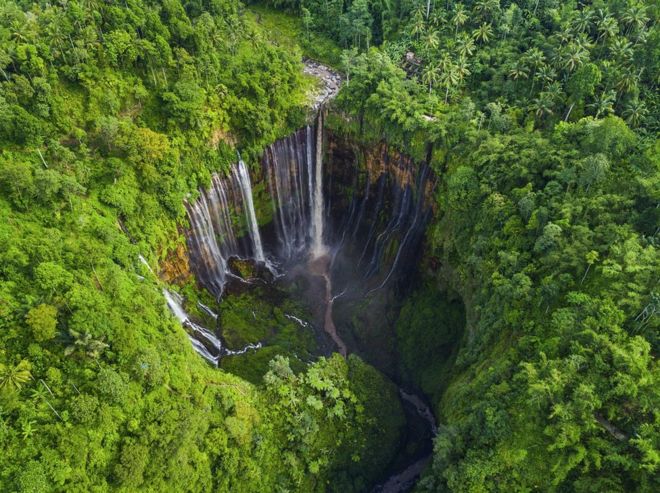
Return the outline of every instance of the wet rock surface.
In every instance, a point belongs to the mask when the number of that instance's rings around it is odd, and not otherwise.
[[[316,111],[324,105],[328,101],[336,96],[341,88],[342,78],[340,74],[329,67],[311,59],[303,59],[304,66],[303,71],[304,73],[318,78],[322,83],[320,87],[312,93],[311,97],[312,105],[312,110]]]

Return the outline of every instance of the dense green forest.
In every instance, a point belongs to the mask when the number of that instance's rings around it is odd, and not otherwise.
[[[302,78],[299,51],[275,47],[235,1],[182,2],[178,0],[110,2],[3,2],[0,13],[0,340],[0,491],[307,491],[323,489],[330,478],[336,491],[361,490],[387,461],[400,425],[391,385],[357,358],[319,360],[304,373],[293,374],[287,359],[274,360],[261,388],[207,365],[193,351],[180,325],[167,311],[159,283],[137,257],[143,253],[154,267],[178,241],[177,224],[185,220],[184,198],[234,159],[237,141],[245,154],[259,152],[263,144],[288,133],[303,122],[305,82]]]
[[[439,425],[432,461],[414,491],[505,491],[620,492],[660,490],[659,256],[660,212],[659,2],[624,0],[572,1],[270,0],[246,6],[234,0],[14,0],[0,5],[0,449],[0,491],[369,491],[393,457],[403,422],[394,384],[357,356],[319,358],[307,364],[272,353],[266,375],[212,368],[195,354],[181,326],[166,309],[161,282],[139,259],[142,254],[154,270],[185,244],[186,203],[215,171],[228,170],[237,150],[254,163],[266,145],[305,125],[307,92],[314,83],[302,74],[302,55],[320,57],[344,73],[345,82],[326,119],[330,131],[365,148],[385,141],[420,162],[428,162],[439,178],[416,291],[404,301],[395,329],[400,375],[430,397]],[[456,299],[439,299],[450,290]]]
[[[356,0],[344,15],[363,9],[365,22],[364,33],[329,32],[335,39],[363,47],[344,51],[343,64],[349,81],[337,101],[351,123],[338,122],[340,130],[369,141],[385,137],[421,160],[430,159],[443,182],[436,195],[440,213],[431,230],[428,267],[441,264],[429,282],[458,290],[467,307],[468,326],[454,366],[449,372],[432,355],[440,353],[446,338],[432,329],[450,332],[441,314],[424,321],[423,309],[433,310],[438,302],[424,294],[402,313],[399,332],[405,346],[412,339],[428,353],[403,353],[405,363],[429,395],[439,395],[436,411],[445,428],[436,440],[433,466],[418,486],[421,491],[656,491],[659,486],[658,351],[659,262],[657,245],[660,222],[660,145],[658,141],[658,52],[657,5],[640,2],[506,2],[488,1],[416,5],[396,3],[376,13],[365,11]],[[385,36],[381,49],[365,50],[359,39],[380,41]],[[321,7],[313,25],[330,26]]]

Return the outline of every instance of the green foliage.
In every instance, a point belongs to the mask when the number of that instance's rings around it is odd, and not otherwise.
[[[464,310],[459,300],[450,301],[448,293],[440,293],[431,287],[427,287],[408,298],[400,313],[396,326],[397,347],[401,360],[400,372],[404,379],[423,390],[434,402],[438,402],[448,381],[465,324]]]
[[[134,0],[119,3],[102,1],[30,2],[22,0],[0,4],[0,349],[0,491],[283,491],[291,486],[289,457],[304,457],[306,453],[286,440],[289,422],[269,392],[205,363],[192,349],[183,329],[167,310],[157,279],[142,267],[138,254],[153,258],[166,245],[176,244],[185,222],[184,198],[191,199],[213,171],[223,171],[235,158],[236,144],[246,159],[254,159],[266,143],[287,134],[303,122],[305,89],[299,49],[269,44],[264,29],[233,0],[191,2]],[[342,449],[334,440],[342,411],[347,416],[367,416],[352,426],[345,417],[341,423],[344,442],[366,456],[371,445],[363,436],[364,422],[380,427],[379,401],[348,381],[346,362],[333,371],[300,363],[297,367],[342,390],[333,417],[316,421],[324,448],[318,462],[295,472],[305,476],[313,467],[319,485],[328,483],[332,473],[351,467],[353,450]],[[398,429],[388,427],[387,444],[374,432],[369,439],[391,451]],[[292,386],[303,401],[319,393],[302,380]],[[376,474],[387,464],[387,453],[372,463]],[[392,388],[381,380],[371,383],[386,395]],[[384,418],[400,419],[400,410],[390,408]]]
[[[253,16],[256,23],[263,28],[270,41],[276,45],[289,46],[300,45],[303,55],[331,66],[338,67],[341,51],[337,44],[324,35],[314,31],[312,12],[306,9],[302,10],[299,16],[288,11],[274,10],[263,4],[258,3],[250,6],[248,14]]]
[[[439,178],[429,252],[442,268],[431,274],[463,298],[466,330],[456,348],[461,308],[435,302],[437,294],[424,291],[412,298],[400,316],[398,331],[404,375],[435,396],[441,425],[431,469],[419,486],[422,491],[658,491],[658,480],[658,255],[659,187],[657,6],[649,2],[420,2],[338,1],[268,2],[300,15],[300,20],[263,11],[247,16],[235,0],[34,2],[21,0],[0,5],[0,396],[0,489],[10,491],[364,491],[389,461],[399,435],[401,412],[393,385],[354,356],[290,365],[278,349],[295,354],[310,341],[267,306],[250,324],[243,298],[224,317],[235,343],[273,336],[277,349],[251,355],[259,361],[225,363],[256,384],[275,353],[261,388],[206,364],[195,355],[179,324],[169,316],[154,278],[146,276],[137,259],[175,241],[185,213],[183,204],[214,171],[228,168],[238,142],[245,158],[254,160],[263,146],[301,124],[306,83],[300,74],[300,54],[327,54],[348,76],[331,123],[365,142],[385,139],[417,159],[429,159]],[[318,33],[340,42],[348,50],[341,55]],[[278,330],[263,324],[273,317]],[[282,31],[268,30],[283,21]]]
[[[645,448],[657,438],[657,419],[652,408],[657,405],[657,339],[653,334],[658,321],[645,315],[658,293],[652,273],[659,267],[653,234],[636,227],[658,193],[647,185],[658,176],[657,166],[645,157],[648,143],[632,133],[619,118],[560,123],[551,134],[528,133],[521,129],[505,135],[486,133],[454,149],[443,191],[439,195],[442,213],[434,234],[434,251],[452,267],[449,281],[468,301],[468,338],[463,340],[449,385],[440,402],[440,413],[448,428],[437,441],[433,470],[422,484],[430,490],[444,484],[453,491],[473,491],[496,476],[504,479],[488,491],[543,487],[583,491],[592,486],[613,491],[654,491],[657,468],[653,453],[639,451],[635,432]],[[552,470],[552,483],[544,474]]]
[[[47,341],[53,339],[57,333],[56,329],[57,323],[57,308],[53,306],[45,304],[42,304],[30,309],[25,320],[32,330],[33,337],[36,341],[41,342]]]
[[[436,218],[430,232],[429,254],[440,268],[429,277],[459,294],[465,304],[466,328],[453,363],[425,354],[445,314],[424,317],[429,301],[414,296],[401,314],[398,329],[406,375],[429,392],[443,392],[436,407],[443,426],[435,444],[434,463],[419,486],[420,491],[654,491],[658,489],[658,361],[657,216],[658,190],[658,52],[651,47],[658,35],[656,6],[646,2],[604,2],[583,4],[479,2],[400,5],[396,13],[408,30],[387,34],[379,50],[344,54],[345,71],[351,78],[337,99],[338,116],[329,120],[334,130],[370,143],[385,139],[419,160],[429,160],[438,175]],[[387,18],[387,9],[375,9]]]
[[[24,359],[14,366],[0,365],[0,390],[9,393],[19,391],[30,379],[32,375],[30,371],[31,367],[29,361]]]
[[[352,355],[347,361],[335,353],[330,359],[322,358],[306,372],[297,375],[291,370],[288,359],[278,356],[271,363],[271,369],[264,378],[267,392],[276,412],[285,422],[280,440],[286,446],[283,452],[290,467],[280,472],[287,478],[287,486],[297,491],[312,491],[319,488],[334,491],[361,491],[379,476],[381,466],[389,462],[403,422],[401,408],[396,393],[396,388],[373,369]],[[340,455],[350,459],[337,468],[330,450],[339,447]],[[333,482],[320,481],[324,470],[329,472]]]

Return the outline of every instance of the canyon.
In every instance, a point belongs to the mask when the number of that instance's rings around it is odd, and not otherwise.
[[[198,199],[186,203],[190,226],[186,233],[188,262],[200,286],[212,294],[222,311],[222,298],[251,288],[283,290],[303,305],[308,320],[285,314],[307,330],[315,329],[320,355],[337,351],[345,357],[352,352],[370,358],[355,342],[350,328],[335,322],[334,310],[341,312],[340,320],[354,316],[364,301],[373,298],[405,298],[422,246],[425,229],[432,215],[431,201],[435,180],[429,166],[417,163],[384,145],[374,149],[362,150],[324,128],[325,105],[338,89],[337,74],[317,63],[307,61],[305,71],[321,77],[320,89],[311,95],[312,121],[303,128],[267,147],[258,166],[250,171],[240,156],[226,175],[213,174],[209,187],[200,189]],[[399,461],[392,472],[374,491],[393,492],[408,491],[430,458],[431,440],[437,431],[434,415],[414,389],[400,387],[399,394],[407,419],[422,431],[402,439],[401,448],[405,449],[413,441],[418,452]],[[193,347],[206,360],[217,366],[222,358],[259,350],[270,343],[266,340],[249,342],[242,347],[229,349],[222,339],[223,327],[205,328],[184,311],[184,299],[165,288],[164,293],[169,307],[187,330]],[[217,322],[218,315],[210,308],[199,302],[205,313]],[[385,318],[374,311],[372,324],[386,323]],[[249,276],[235,268],[238,262],[248,269]],[[260,218],[256,211],[267,211],[271,211]],[[253,195],[253,182],[261,193]]]

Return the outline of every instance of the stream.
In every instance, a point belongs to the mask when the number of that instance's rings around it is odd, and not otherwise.
[[[400,398],[404,407],[407,420],[416,419],[425,427],[424,437],[430,442],[425,446],[423,456],[415,458],[413,462],[390,476],[383,482],[373,488],[372,493],[402,493],[410,491],[432,458],[432,440],[436,436],[438,429],[435,418],[431,410],[419,395],[405,390],[400,385],[398,389]],[[342,356],[347,357],[349,349],[338,333],[332,315],[333,304],[335,297],[332,296],[332,285],[330,271],[332,260],[328,254],[324,254],[318,257],[312,257],[308,264],[309,272],[313,275],[323,278],[325,285],[325,295],[324,300],[325,306],[323,327],[336,345],[338,350]]]

